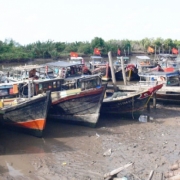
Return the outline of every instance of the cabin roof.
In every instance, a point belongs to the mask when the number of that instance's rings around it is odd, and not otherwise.
[[[169,57],[176,58],[177,56],[178,55],[168,54],[159,54],[160,57],[164,57],[168,58]]]
[[[136,56],[136,58],[143,60],[147,59],[151,59],[147,56]]]
[[[69,59],[74,60],[82,59],[81,60],[84,58],[80,57],[72,57]]]
[[[45,66],[43,65],[23,65],[25,66],[20,66],[12,67],[13,70],[17,70],[21,71],[25,70],[29,71],[29,70],[42,68]]]
[[[137,74],[142,77],[159,76],[164,76],[168,77],[175,76],[179,76],[179,72],[180,71],[176,70],[172,72],[166,72],[158,71],[146,72],[142,73],[144,72]]]
[[[91,56],[92,59],[102,59],[102,56]]]
[[[59,61],[55,62],[52,62],[44,64],[48,66],[62,67],[69,67],[77,65],[84,65],[82,63],[78,63],[77,61],[77,63],[73,63],[64,61]]]
[[[130,58],[126,56],[118,56],[117,57],[118,60],[122,58],[120,57],[123,57],[124,60],[128,60]]]
[[[67,81],[78,80],[90,80],[94,79],[98,77],[100,78],[100,74],[96,74],[92,75],[81,75],[73,77],[68,77],[63,80]]]

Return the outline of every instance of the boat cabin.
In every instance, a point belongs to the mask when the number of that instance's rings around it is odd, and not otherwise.
[[[90,69],[94,69],[101,66],[106,66],[106,62],[107,63],[105,60],[104,61],[102,56],[91,56],[90,59],[89,63],[90,65]]]
[[[13,82],[26,80],[31,79],[36,79],[34,80],[41,79],[45,79],[46,77],[46,70],[44,66],[45,65],[26,65],[22,66],[12,67],[10,71],[8,72],[7,73],[7,77],[8,81]]]
[[[127,65],[128,64],[130,63],[130,58],[125,56],[126,57],[122,57],[118,56],[117,58],[118,59],[114,61],[113,64],[115,71],[116,72],[120,70],[121,70],[121,58],[123,58],[124,64],[124,69]]]
[[[64,83],[62,84],[62,88],[63,90],[76,89],[80,88],[81,90],[81,91],[89,89],[101,87],[102,82],[101,77],[97,74],[93,75],[89,75],[73,78],[69,77],[69,78],[64,79]]]
[[[159,83],[163,83],[166,86],[179,86],[180,81],[179,72],[178,70],[174,70],[173,72],[167,72],[169,71],[163,72],[159,71],[155,71],[143,73],[144,72],[140,73],[139,72],[140,80],[140,84],[147,85],[151,84],[152,85]]]
[[[85,66],[81,63],[72,63],[64,61],[59,61],[55,62],[47,63],[45,65],[47,66],[48,70],[48,76],[51,78],[55,78],[59,77],[60,78],[64,78],[80,76],[83,74],[83,66]]]
[[[158,64],[163,68],[172,67],[175,69],[179,69],[180,65],[180,61],[176,60],[177,56],[178,55],[166,54],[159,54]]]
[[[147,71],[149,69],[147,68],[152,68],[156,66],[157,65],[155,61],[151,59],[147,56],[136,56],[136,65],[138,69],[138,73],[139,72]]]
[[[70,58],[69,62],[72,63],[74,63],[85,64],[84,59],[81,57],[70,57]]]

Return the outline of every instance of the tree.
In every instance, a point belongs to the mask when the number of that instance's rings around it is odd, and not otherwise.
[[[104,54],[105,52],[105,48],[104,50],[105,46],[105,42],[102,38],[96,37],[91,41],[91,46],[93,51],[94,48],[98,48],[101,52],[101,54]]]

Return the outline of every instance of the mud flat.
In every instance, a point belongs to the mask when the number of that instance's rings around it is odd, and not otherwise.
[[[75,125],[48,121],[43,138],[38,138],[18,132],[9,130],[1,126],[0,129],[0,180],[32,180],[89,180],[104,180],[104,174],[132,162],[131,166],[118,173],[117,177],[121,178],[125,176],[129,180],[143,180],[147,179],[151,171],[154,171],[152,180],[161,180],[162,173],[166,172],[171,164],[177,160],[180,160],[180,145],[179,141],[180,133],[180,106],[176,105],[167,105],[157,104],[157,110],[150,110],[151,121],[146,123],[140,123],[136,117],[134,120],[126,119],[121,117],[101,116],[98,124],[96,128],[91,128]],[[149,114],[145,110],[142,114]]]

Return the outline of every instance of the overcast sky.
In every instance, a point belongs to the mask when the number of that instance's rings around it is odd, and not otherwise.
[[[0,0],[0,40],[3,41],[6,39],[12,39],[23,45],[35,42],[39,40],[44,41],[51,40],[57,42],[91,41],[95,37],[100,37],[106,41],[113,39],[120,40],[125,39],[136,40],[140,40],[147,37],[150,38],[155,38],[160,37],[164,39],[171,38],[180,40],[180,0]]]

